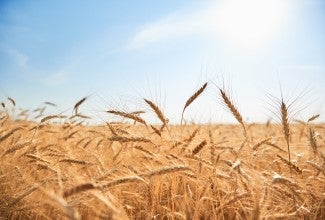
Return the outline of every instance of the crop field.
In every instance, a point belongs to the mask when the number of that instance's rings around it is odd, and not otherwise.
[[[8,105],[15,106],[14,100],[3,105],[0,123],[0,219],[325,219],[325,124],[317,123],[318,114],[305,121],[289,120],[287,103],[279,100],[279,113],[280,123],[246,124],[236,107],[224,91],[220,89],[220,98],[239,124],[191,124],[171,125],[155,103],[145,98],[144,104],[151,108],[161,123],[152,125],[142,118],[143,112],[124,112],[110,109],[107,113],[126,120],[122,122],[107,122],[106,124],[93,126],[84,124],[85,116],[79,113],[78,108],[87,98],[83,99],[74,105],[74,113],[72,117],[61,115],[45,115],[37,121],[13,118],[8,111]],[[185,102],[184,111],[204,91],[206,83]]]

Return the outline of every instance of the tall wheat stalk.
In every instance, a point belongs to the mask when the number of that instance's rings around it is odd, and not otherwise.
[[[281,101],[281,121],[284,134],[284,137],[286,142],[288,153],[288,159],[291,164],[290,142],[290,131],[289,122],[288,113],[288,109],[286,105],[282,99]],[[291,172],[291,167],[290,170]]]

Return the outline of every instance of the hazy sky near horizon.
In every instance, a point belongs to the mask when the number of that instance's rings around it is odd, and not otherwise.
[[[180,0],[154,1],[144,0],[106,1],[102,0],[94,1],[45,1],[37,0],[27,1],[13,0],[0,2],[0,101],[8,102],[7,96],[13,97],[19,107],[33,109],[48,101],[56,103],[58,107],[48,109],[51,114],[67,111],[71,113],[74,103],[86,96],[90,96],[80,110],[102,121],[109,120],[102,112],[111,108],[128,111],[143,109],[149,110],[141,98],[146,98],[158,103],[168,117],[174,122],[178,122],[185,102],[205,81],[210,82],[207,91],[186,110],[185,119],[189,121],[202,122],[233,122],[234,120],[221,103],[218,92],[218,86],[222,86],[223,82],[233,98],[244,118],[249,121],[264,121],[272,116],[272,101],[266,97],[268,93],[280,98],[280,84],[284,99],[289,101],[299,97],[292,110],[298,111],[297,118],[305,120],[313,114],[321,114],[321,121],[325,120],[325,0],[286,0],[208,1]]]

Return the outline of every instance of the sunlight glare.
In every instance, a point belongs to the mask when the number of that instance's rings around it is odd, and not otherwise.
[[[223,1],[217,13],[216,22],[218,32],[229,41],[237,46],[245,48],[254,48],[262,46],[275,36],[280,29],[281,24],[285,21],[288,7],[287,6],[288,1],[284,0],[248,0],[244,1],[238,0],[230,0],[228,1]]]

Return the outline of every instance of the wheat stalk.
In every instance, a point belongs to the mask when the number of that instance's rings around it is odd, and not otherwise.
[[[39,184],[36,184],[34,185],[25,191],[16,198],[9,204],[8,203],[8,207],[10,207],[14,206],[20,202],[21,200],[35,191],[39,188]]]
[[[58,162],[71,163],[83,165],[87,165],[91,164],[85,161],[73,159],[61,159],[63,160],[59,160]]]
[[[197,161],[206,165],[213,169],[214,168],[213,164],[209,161],[199,157],[196,155],[186,155],[185,157],[189,159],[191,159]]]
[[[188,145],[190,143],[197,134],[200,129],[198,128],[196,128],[187,139],[184,140],[184,143],[185,141]]]
[[[161,137],[162,134],[161,133],[162,131],[156,128],[152,125],[149,126],[153,129],[154,133],[155,133],[159,136]]]
[[[77,113],[79,114],[75,114],[68,118],[71,120],[75,118],[88,119],[92,118],[91,117],[84,115]]]
[[[2,156],[3,157],[8,154],[10,154],[18,150],[23,148],[31,143],[32,142],[26,142],[22,143],[16,144],[15,145],[5,151]]]
[[[118,185],[125,183],[132,182],[142,182],[146,183],[143,178],[142,178],[138,176],[131,176],[129,177],[125,177],[115,180],[114,180],[102,185],[101,188],[107,188]]]
[[[308,119],[307,123],[308,123],[315,120],[320,117],[320,114],[317,114],[313,116]]]
[[[152,143],[150,139],[148,139],[141,137],[130,137],[116,136],[112,136],[114,137],[110,137],[109,140],[111,141],[126,142],[139,142]]]
[[[321,171],[325,176],[325,169],[324,165],[323,167],[320,165],[319,165],[316,163],[312,161],[306,161],[306,163],[310,165],[316,169],[317,169],[318,173],[318,174],[315,175],[318,176]]]
[[[273,147],[283,152],[287,152],[286,151],[280,148],[280,147],[273,143],[267,141],[267,142],[264,143],[267,145]]]
[[[314,156],[316,156],[318,148],[317,143],[315,132],[310,126],[309,129],[309,142],[314,154]]]
[[[138,110],[140,111],[136,111],[130,112],[130,114],[137,115],[146,113],[144,112],[146,111]]]
[[[210,150],[210,160],[214,165],[216,161],[216,159],[215,161],[216,155],[216,148],[215,150],[213,135],[211,130],[209,130],[209,134]]]
[[[10,97],[8,97],[8,100],[13,104],[11,105],[16,106],[16,103],[14,99]]]
[[[277,157],[281,159],[281,161],[282,161],[290,167],[290,171],[292,169],[294,169],[297,173],[302,174],[302,170],[297,166],[291,162],[292,161],[286,159],[281,156],[282,155],[277,154]]]
[[[152,156],[155,156],[155,154],[150,151],[143,148],[142,146],[138,145],[133,147],[138,150],[139,150],[148,154]]]
[[[23,128],[19,127],[15,127],[17,128],[14,128],[7,133],[2,136],[0,136],[0,144],[3,140],[4,141],[12,135],[17,131]]]
[[[56,118],[61,118],[59,119],[66,118],[66,116],[58,115],[50,115],[48,116],[47,116],[41,119],[40,123],[43,123],[49,120]]]
[[[106,123],[106,124],[114,136],[118,136],[118,134],[116,133],[115,129],[110,123]]]
[[[166,119],[164,115],[160,109],[159,110],[158,106],[151,101],[146,99],[143,100],[152,108],[150,109],[153,109],[157,116],[163,124],[163,125],[167,125],[168,121],[168,119]]]
[[[195,147],[192,152],[192,156],[196,155],[198,153],[202,150],[205,145],[207,145],[207,141],[205,140],[203,140],[200,144]]]
[[[74,114],[78,114],[78,109],[81,104],[85,101],[87,101],[85,100],[89,97],[85,97],[83,98],[77,102],[74,106],[73,111],[76,113]]]
[[[287,147],[288,153],[288,164],[290,168],[290,172],[292,176],[292,166],[289,164],[293,164],[291,162],[290,143],[290,133],[289,120],[288,109],[282,98],[281,103],[281,119],[284,135]]]
[[[255,151],[262,145],[268,143],[269,141],[270,139],[271,141],[271,138],[267,138],[263,140],[254,145],[252,149]]]
[[[36,155],[32,154],[25,154],[23,155],[34,160],[42,162],[49,164],[50,164],[50,162],[44,159],[43,159]]]
[[[131,119],[145,125],[146,126],[147,126],[146,122],[140,117],[135,114],[128,113],[120,111],[111,110],[107,111],[105,111],[111,114],[117,115],[125,118]]]
[[[187,107],[196,99],[197,99],[198,96],[203,93],[203,92],[206,88],[208,84],[207,82],[205,83],[204,84],[204,85],[195,92],[186,102],[182,112],[181,119],[181,123],[182,125],[183,117],[184,113]]]
[[[79,212],[70,204],[62,197],[58,195],[53,192],[49,191],[43,191],[47,196],[55,202],[60,205],[61,209],[62,207],[64,212],[69,218],[69,219],[74,220],[80,220],[81,218]]]
[[[247,137],[247,134],[245,124],[241,115],[235,106],[231,101],[230,99],[225,92],[225,91],[220,88],[219,89],[220,93],[224,102],[233,115],[236,119],[242,126],[244,133],[245,137]]]
[[[49,105],[54,107],[57,106],[57,105],[51,102],[46,101],[45,103],[44,101],[44,104]]]
[[[188,170],[192,170],[187,166],[179,165],[173,165],[175,166],[168,167],[164,167],[160,169],[145,173],[144,173],[139,176],[147,177],[151,177],[159,175],[163,175],[164,174],[176,172]]]
[[[82,147],[82,148],[86,148],[92,141],[92,139],[89,140],[85,143],[84,144]]]
[[[72,196],[72,195],[80,193],[88,190],[95,189],[98,187],[96,184],[90,183],[83,183],[85,184],[81,184],[69,189],[65,191],[64,190],[63,197],[65,197],[66,198]]]
[[[290,187],[295,186],[293,187],[298,187],[298,185],[291,179],[284,177],[283,177],[278,174],[276,172],[273,176],[272,184],[277,183],[281,183],[286,185]]]

